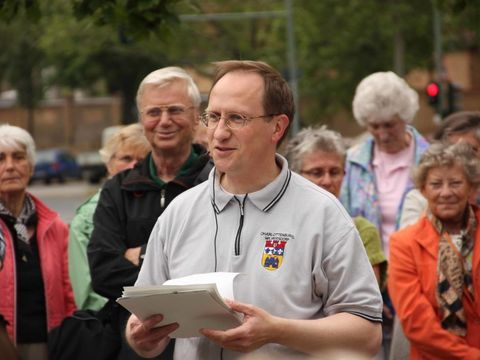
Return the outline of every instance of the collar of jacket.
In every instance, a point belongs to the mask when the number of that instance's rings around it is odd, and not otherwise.
[[[370,169],[373,158],[374,138],[370,134],[366,141],[355,146],[350,149],[348,155],[349,161],[353,162],[366,169]],[[415,160],[420,156],[418,153],[420,150],[423,154],[423,146],[419,146],[418,141],[419,139],[423,139],[422,135],[411,125],[407,125],[407,129],[412,135],[412,139],[414,142],[415,150]]]
[[[169,182],[178,184],[186,188],[189,188],[202,182],[207,179],[210,171],[213,166],[211,159],[205,148],[197,144],[193,144],[194,150],[199,156],[185,173]],[[136,164],[133,169],[127,170],[123,173],[124,177],[121,183],[122,185],[122,189],[128,191],[141,191],[156,190],[160,189],[168,184],[161,186],[155,183],[149,174],[149,162],[152,155],[151,151],[144,160]]]
[[[416,242],[430,254],[433,258],[438,259],[438,252],[440,235],[426,215],[424,214],[415,226],[417,226],[419,230],[414,238]],[[477,220],[477,224],[480,224],[480,216],[479,207],[475,205],[472,205],[475,216]],[[480,225],[477,226],[474,237],[474,242],[480,237]],[[474,261],[476,263],[480,263],[480,257]]]

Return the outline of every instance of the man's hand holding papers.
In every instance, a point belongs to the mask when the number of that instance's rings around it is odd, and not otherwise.
[[[239,326],[242,322],[242,316],[234,311],[224,302],[223,297],[233,298],[233,281],[238,273],[212,273],[208,274],[198,274],[178,279],[170,280],[159,286],[143,286],[125,287],[121,298],[116,301],[138,317],[137,318],[150,324],[151,319],[157,320],[154,326],[162,325],[161,329],[166,328],[166,324],[178,324],[178,328],[171,332],[171,327],[167,333],[170,338],[183,337],[193,337],[200,336],[199,330],[203,328],[225,330]],[[160,317],[150,317],[159,314],[163,315]]]

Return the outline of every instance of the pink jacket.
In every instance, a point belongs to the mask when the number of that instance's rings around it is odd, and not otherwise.
[[[388,281],[388,290],[405,334],[411,343],[411,350],[410,359],[480,359],[480,226],[477,228],[474,247],[472,276],[475,302],[472,304],[464,299],[464,307],[467,319],[467,334],[465,338],[454,335],[441,327],[439,316],[439,311],[436,299],[438,247],[439,241],[439,236],[429,220],[424,215],[418,222],[391,235],[390,255]],[[480,225],[480,210],[476,209],[477,220]]]
[[[40,200],[32,196],[36,206],[38,218],[37,233],[37,240],[39,249],[40,263],[42,271],[46,300],[48,330],[58,326],[65,317],[71,315],[75,309],[75,305],[72,287],[69,279],[67,247],[68,237],[68,228],[55,211],[51,210]],[[5,234],[6,250],[3,270],[0,271],[0,312],[8,322],[7,331],[12,341],[16,342],[16,272],[13,239],[6,224],[0,219],[0,226]]]

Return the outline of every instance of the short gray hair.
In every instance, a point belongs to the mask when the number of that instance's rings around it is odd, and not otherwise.
[[[0,147],[4,147],[13,149],[18,150],[25,150],[29,163],[34,167],[35,161],[35,143],[31,135],[27,131],[22,128],[8,124],[0,124]]]
[[[303,165],[303,160],[306,155],[316,151],[322,151],[328,153],[333,153],[339,156],[344,162],[346,155],[346,145],[341,135],[335,131],[327,129],[325,125],[313,128],[311,127],[304,128],[290,140],[286,148],[285,155],[289,163],[290,168],[297,173],[300,172]]]
[[[459,165],[464,169],[468,182],[475,187],[480,186],[480,161],[471,146],[461,139],[458,143],[452,144],[441,142],[432,143],[422,156],[418,165],[414,170],[413,177],[415,184],[418,189],[422,189],[425,185],[426,179],[430,170],[436,168],[443,166],[451,167],[449,166]]]
[[[391,71],[386,72],[376,72],[364,78],[357,87],[353,101],[353,113],[355,118],[359,125],[365,126],[373,119],[376,121],[387,121],[396,116],[400,117],[405,123],[411,123],[419,108],[418,94],[404,80]]]
[[[187,86],[187,93],[195,107],[199,107],[201,102],[200,92],[192,77],[182,68],[172,66],[155,70],[147,75],[140,84],[137,92],[136,99],[137,108],[140,112],[140,101],[147,85],[165,86],[177,80],[180,80],[185,82]]]
[[[453,135],[460,135],[468,133],[473,132],[478,142],[480,142],[480,111],[460,111],[451,114],[444,119],[436,131],[434,135],[434,139],[442,141],[448,141],[448,138]]]

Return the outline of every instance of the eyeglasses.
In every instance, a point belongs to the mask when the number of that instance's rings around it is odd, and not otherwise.
[[[145,120],[151,122],[158,121],[161,117],[163,112],[166,112],[169,118],[175,119],[183,117],[187,110],[194,108],[194,106],[190,106],[188,107],[180,105],[168,105],[164,106],[159,106],[151,107],[141,110],[145,117]]]
[[[301,170],[301,174],[307,176],[311,178],[320,179],[324,177],[327,173],[332,179],[337,179],[344,176],[345,172],[342,168],[333,168],[329,169],[313,168],[315,169],[307,170]]]
[[[223,118],[227,127],[231,129],[239,129],[245,126],[247,122],[248,122],[254,119],[272,117],[279,114],[272,114],[256,116],[249,116],[237,113],[225,113],[223,116],[217,113],[213,112],[204,112],[200,118],[201,122],[209,129],[215,129],[218,125],[221,119]]]

